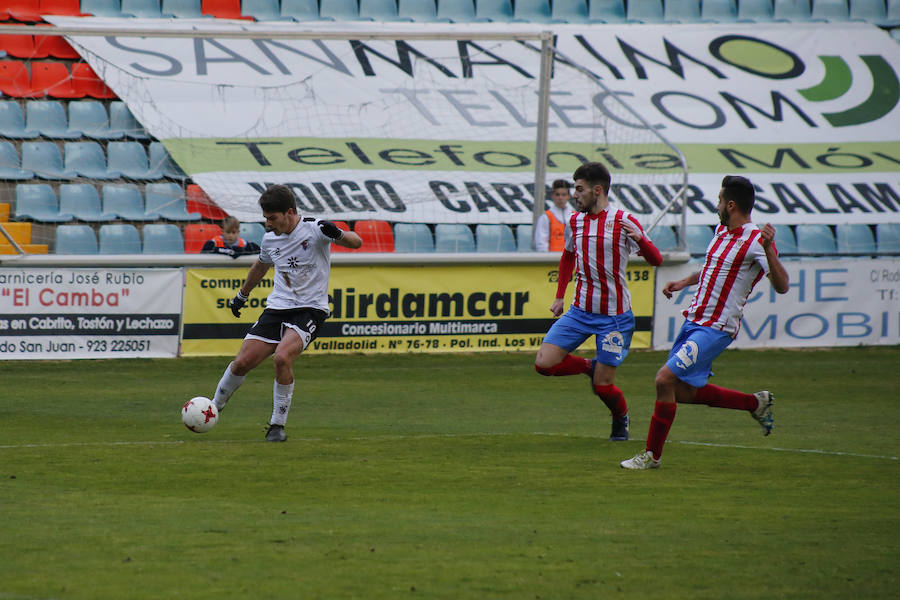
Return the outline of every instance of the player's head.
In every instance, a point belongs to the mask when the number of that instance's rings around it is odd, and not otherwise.
[[[227,245],[231,245],[235,244],[239,238],[240,222],[234,217],[228,216],[223,219],[222,226],[223,238]]]
[[[599,204],[604,209],[607,202],[611,179],[609,171],[601,162],[589,162],[583,164],[576,169],[573,175],[575,183],[575,198],[579,211],[589,213]]]
[[[551,198],[556,206],[560,209],[564,208],[571,198],[570,189],[571,187],[571,183],[563,179],[557,179],[552,182],[551,189]]]
[[[296,207],[296,200],[292,190],[284,185],[277,184],[268,187],[261,195],[259,199],[259,204],[266,222],[265,226],[267,231],[280,235],[292,231],[299,219]]]
[[[729,213],[734,209],[745,218],[749,218],[755,202],[755,190],[752,183],[746,177],[729,175],[723,178],[719,198],[718,211],[721,223],[727,226]]]

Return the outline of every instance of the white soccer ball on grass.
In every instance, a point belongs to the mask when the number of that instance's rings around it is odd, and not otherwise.
[[[208,398],[202,397],[195,397],[185,403],[182,409],[182,421],[187,428],[196,433],[205,433],[212,429],[216,424],[218,420],[218,411],[214,403]]]

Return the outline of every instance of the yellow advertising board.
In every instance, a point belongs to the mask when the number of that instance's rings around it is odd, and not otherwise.
[[[474,265],[332,265],[330,298],[331,314],[306,352],[313,353],[376,353],[423,352],[427,353],[536,350],[554,319],[549,310],[555,296],[558,270],[551,264],[478,264]],[[240,319],[235,319],[227,305],[243,282],[247,269],[196,269],[187,270],[182,355],[229,355],[237,352],[245,333],[265,307],[265,300],[273,283],[268,275],[254,291]],[[654,269],[644,264],[627,269],[636,324],[632,348],[650,348],[652,326]],[[595,340],[589,339],[582,348],[593,349]],[[567,303],[572,300],[570,284]]]

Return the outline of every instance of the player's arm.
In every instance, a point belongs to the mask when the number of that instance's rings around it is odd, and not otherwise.
[[[699,282],[700,272],[698,271],[689,276],[677,281],[671,281],[666,284],[661,292],[668,298],[672,299],[673,293],[681,290],[688,286],[695,285]]]
[[[764,249],[769,269],[767,275],[775,291],[780,294],[786,293],[789,289],[789,277],[783,265],[778,257],[774,243],[775,229],[771,224],[767,224],[761,229],[760,242]]]
[[[662,256],[659,250],[646,235],[638,223],[628,218],[626,218],[621,221],[624,229],[627,235],[638,244],[639,248],[638,254],[644,257],[647,262],[652,266],[659,266],[662,262]]]
[[[240,312],[246,303],[252,290],[258,285],[270,268],[272,264],[261,262],[258,258],[250,268],[243,284],[235,296],[229,303],[230,308],[235,317],[240,317]]]
[[[322,220],[317,223],[321,231],[325,236],[331,239],[333,243],[346,248],[356,249],[362,247],[362,238],[357,234],[350,231],[344,231],[339,228],[332,222],[326,220]]]
[[[557,317],[562,314],[564,306],[564,298],[568,284],[571,279],[575,263],[575,253],[572,251],[564,250],[561,255],[558,272],[558,283],[556,297],[550,308],[551,312]]]

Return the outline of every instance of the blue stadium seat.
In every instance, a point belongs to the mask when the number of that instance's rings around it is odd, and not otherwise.
[[[658,225],[648,234],[654,244],[661,252],[672,251],[678,248],[678,240],[676,232],[673,227],[665,225]]]
[[[292,19],[283,19],[280,13],[280,9],[278,0],[242,0],[241,7],[242,16],[251,16],[258,21],[265,21],[294,20]]]
[[[319,8],[317,0],[281,0],[280,16],[284,20],[309,21],[320,20],[319,12]]]
[[[143,254],[184,254],[184,240],[180,229],[177,225],[169,224],[148,224],[143,227],[142,235],[143,239]]]
[[[663,20],[667,22],[693,23],[701,21],[700,4],[700,0],[664,0]]]
[[[836,22],[846,21],[850,19],[849,11],[848,0],[813,0],[811,15],[812,20],[829,21],[838,21]]]
[[[702,260],[706,253],[707,248],[713,236],[713,232],[712,228],[706,225],[688,225],[686,228],[686,245],[687,251],[691,254],[693,258],[698,258]]]
[[[420,223],[411,224],[409,223],[397,223],[394,227],[394,236],[395,252],[402,253],[431,253],[435,251],[435,247],[433,237],[428,225]]]
[[[67,119],[65,109],[60,101],[54,100],[34,100],[26,102],[25,129],[31,131],[38,131],[44,137],[52,139],[76,139],[82,137],[82,132],[75,130],[70,130]]]
[[[632,0],[626,3],[626,20],[633,22],[648,23],[658,23],[663,21],[663,11],[662,0],[642,0],[638,2]]]
[[[625,8],[623,0],[591,0],[589,3],[589,22],[594,23],[621,23],[625,21]]]
[[[474,238],[471,230],[469,226],[464,224],[437,224],[435,227],[435,251],[443,253],[472,252],[476,250]]]
[[[398,0],[398,16],[402,19],[409,19],[415,22],[434,22],[438,21],[436,0]]]
[[[34,172],[22,169],[20,165],[20,160],[17,149],[10,141],[0,141],[0,180],[29,180],[34,178]]]
[[[152,183],[145,186],[145,212],[151,214],[157,214],[164,219],[174,221],[197,221],[203,218],[200,213],[187,213],[185,195],[180,185],[173,183]]]
[[[702,0],[700,17],[702,21],[723,22],[729,23],[737,21],[737,5],[736,0]]]
[[[202,13],[201,6],[201,0],[162,0],[161,7],[161,12],[162,16],[168,18],[172,17],[179,18],[210,18]]]
[[[779,256],[783,260],[796,260],[800,258],[796,256],[798,252],[795,235],[792,229],[789,225],[780,225],[776,227],[775,239],[775,243]]]
[[[588,7],[586,0],[553,0],[551,10],[551,18],[552,22],[565,23],[572,23],[574,24],[587,22],[589,18]]]
[[[52,180],[67,179],[73,177],[74,173],[69,172],[64,168],[62,156],[56,144],[52,142],[22,142],[22,168],[34,172],[39,178]]]
[[[93,229],[90,226],[82,224],[76,224],[74,225],[60,225],[56,227],[55,234],[55,253],[67,255],[80,254],[98,254],[98,248],[97,239]]]
[[[824,258],[828,258],[836,254],[837,250],[834,237],[829,226],[821,224],[800,224],[796,226],[796,234],[798,251],[802,254],[809,254]]]
[[[255,222],[240,222],[239,235],[247,242],[252,242],[258,245],[261,245],[263,237],[265,233],[265,228],[261,223]]]
[[[122,0],[121,5],[122,16],[128,17],[153,18],[162,18],[159,0]]]
[[[108,159],[108,170],[121,172],[122,177],[135,180],[152,180],[161,178],[163,174],[150,170],[147,155],[142,144],[138,142],[110,142],[107,147]]]
[[[503,22],[510,22],[513,18],[513,10],[510,0],[476,0],[476,21]]]
[[[884,0],[851,0],[849,8],[849,18],[852,20],[858,20],[880,25],[884,23],[886,19],[886,5]]]
[[[73,215],[60,212],[56,195],[51,186],[47,184],[16,184],[16,203],[14,220],[21,221],[26,220],[47,223],[59,223],[73,220]]]
[[[521,224],[516,227],[517,247],[517,252],[530,252],[534,251],[533,244],[533,224]]]
[[[811,20],[811,0],[774,0],[773,9],[773,16],[775,20],[782,21],[802,22]]]
[[[871,255],[876,252],[875,238],[872,230],[869,225],[860,223],[848,224],[838,224],[835,229],[837,248],[837,252],[841,254],[860,255],[858,254]]]
[[[551,12],[549,0],[515,0],[513,8],[513,21],[518,21],[534,23],[548,23],[551,19]]]
[[[321,18],[339,21],[349,21],[360,20],[359,10],[357,0],[320,0],[319,14]]]
[[[768,22],[773,20],[773,9],[772,0],[741,0],[738,3],[738,21]]]
[[[120,0],[81,0],[80,7],[82,13],[90,14],[96,17],[106,17],[121,18],[123,17]]]
[[[437,17],[439,21],[461,22],[463,23],[474,22],[476,19],[475,2],[472,0],[438,0],[437,9]]]
[[[103,103],[95,100],[83,100],[79,101],[70,101],[68,106],[69,114],[69,129],[80,131],[87,137],[99,140],[110,140],[119,139],[124,136],[124,131],[113,131],[110,127],[107,111]]]
[[[399,17],[396,0],[359,0],[359,5],[358,12],[360,20],[367,20],[393,22],[403,20]]]
[[[877,252],[884,253],[900,254],[900,223],[878,223],[876,226]]]
[[[158,214],[149,214],[145,212],[141,191],[134,184],[118,184],[116,185],[104,185],[102,189],[102,212],[107,213],[114,213],[124,220],[137,221],[154,221],[160,218]]]
[[[109,106],[110,128],[115,131],[122,131],[127,138],[137,140],[146,140],[150,138],[142,125],[138,122],[125,103],[121,101],[112,101]]]
[[[511,228],[504,224],[480,224],[476,226],[476,251],[481,253],[492,252],[514,252],[517,250],[515,238]]]
[[[118,179],[122,175],[118,170],[107,169],[107,161],[103,150],[99,142],[90,141],[86,142],[66,142],[65,147],[65,169],[78,176],[91,179],[104,180]]]
[[[142,252],[140,235],[136,227],[130,224],[105,224],[100,226],[99,231],[99,254],[107,255],[112,254],[139,254]]]
[[[61,184],[59,190],[60,212],[72,214],[77,220],[88,222],[104,222],[116,220],[118,216],[114,214],[108,214],[101,211],[100,197],[94,184]]]
[[[161,142],[151,142],[149,145],[149,168],[152,173],[158,174],[160,178],[164,177],[181,180],[187,179],[187,175],[176,165]]]
[[[37,131],[30,131],[26,129],[24,115],[20,105],[16,100],[11,101],[0,101],[0,136],[8,138],[19,139],[33,139],[39,137],[40,133]]]
[[[879,25],[895,27],[900,25],[900,0],[887,0],[886,14],[885,21]],[[896,33],[896,30],[892,30],[892,35]],[[895,39],[897,39],[895,35]]]

